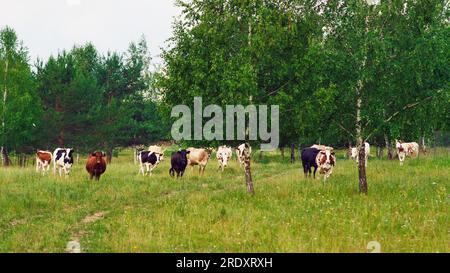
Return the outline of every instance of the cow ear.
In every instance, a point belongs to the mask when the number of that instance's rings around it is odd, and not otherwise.
[[[95,156],[96,154],[97,153],[93,152],[92,151],[91,156]]]
[[[189,154],[190,153],[189,149],[187,152],[186,150],[186,154]]]

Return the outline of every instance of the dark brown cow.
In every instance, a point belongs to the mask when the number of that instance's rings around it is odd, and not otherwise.
[[[106,168],[105,154],[102,152],[97,151],[89,155],[86,165],[86,169],[90,175],[90,179],[93,179],[94,176],[97,181],[99,180],[101,175],[105,172]]]

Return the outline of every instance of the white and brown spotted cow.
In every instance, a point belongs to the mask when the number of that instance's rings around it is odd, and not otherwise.
[[[47,172],[48,172],[50,168],[50,164],[52,159],[52,153],[48,151],[38,150],[36,153],[36,172],[37,172],[41,171],[43,175]]]
[[[332,149],[323,149],[325,150],[320,150],[316,157],[316,163],[318,167],[319,173],[325,174],[324,175],[324,181],[329,178],[332,173],[334,167],[336,163],[335,154]]]
[[[406,156],[415,157],[417,157],[419,153],[419,147],[418,143],[414,142],[404,143],[400,141],[396,140],[396,144],[397,152],[400,163],[402,166],[405,160]]]
[[[359,152],[357,147],[352,147],[351,150],[350,154],[351,158],[355,160],[358,165],[359,163]],[[367,142],[366,141],[364,146],[365,152],[365,165],[367,168],[368,160],[368,159],[370,155],[370,144]]]
[[[245,167],[245,161],[244,150],[247,149],[248,151],[249,156],[251,155],[252,151],[252,150],[251,146],[246,143],[244,143],[240,145],[236,148],[236,153],[240,166],[241,166]]]
[[[217,161],[218,159],[219,169],[221,168],[222,172],[224,171],[224,168],[228,166],[228,162],[231,160],[232,154],[232,149],[230,148],[225,145],[218,147],[218,149],[216,155]]]

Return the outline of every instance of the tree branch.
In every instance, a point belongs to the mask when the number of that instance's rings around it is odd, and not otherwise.
[[[406,104],[406,105],[399,110],[395,112],[382,122],[381,125],[376,128],[366,137],[364,141],[366,141],[383,126],[387,123],[388,123],[394,118],[405,111],[416,107],[424,102],[431,100],[433,97],[434,96],[429,96],[421,100],[411,103]]]
[[[353,133],[344,127],[341,123],[335,122],[339,127],[351,136],[351,137],[356,138]]]
[[[268,97],[275,94],[281,89],[287,85],[290,81],[289,79],[288,81],[284,83],[284,84],[272,91],[268,93],[267,93],[265,97]]]

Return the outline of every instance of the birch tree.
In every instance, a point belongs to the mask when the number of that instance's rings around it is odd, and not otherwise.
[[[35,134],[40,123],[41,107],[40,101],[36,94],[35,85],[31,70],[28,61],[28,53],[22,42],[18,39],[14,30],[8,27],[0,29],[0,84],[2,91],[2,99],[0,107],[1,123],[0,139],[2,162],[4,166],[8,166],[12,163],[9,158],[9,151],[12,149],[24,149],[31,146],[34,139]]]
[[[360,192],[368,194],[363,143],[382,130],[388,128],[395,133],[396,129],[406,127],[408,123],[415,124],[414,128],[418,127],[414,120],[414,112],[430,106],[430,102],[448,101],[449,58],[448,57],[449,47],[444,38],[448,33],[448,23],[445,18],[446,10],[445,1],[422,2],[418,1],[382,1],[377,5],[370,5],[365,1],[329,1],[323,5],[327,33],[323,49],[330,58],[330,75],[337,87],[339,98],[336,103],[341,111],[335,122],[342,131],[356,139],[360,161],[358,167]],[[420,44],[429,44],[434,50],[430,52]]]

